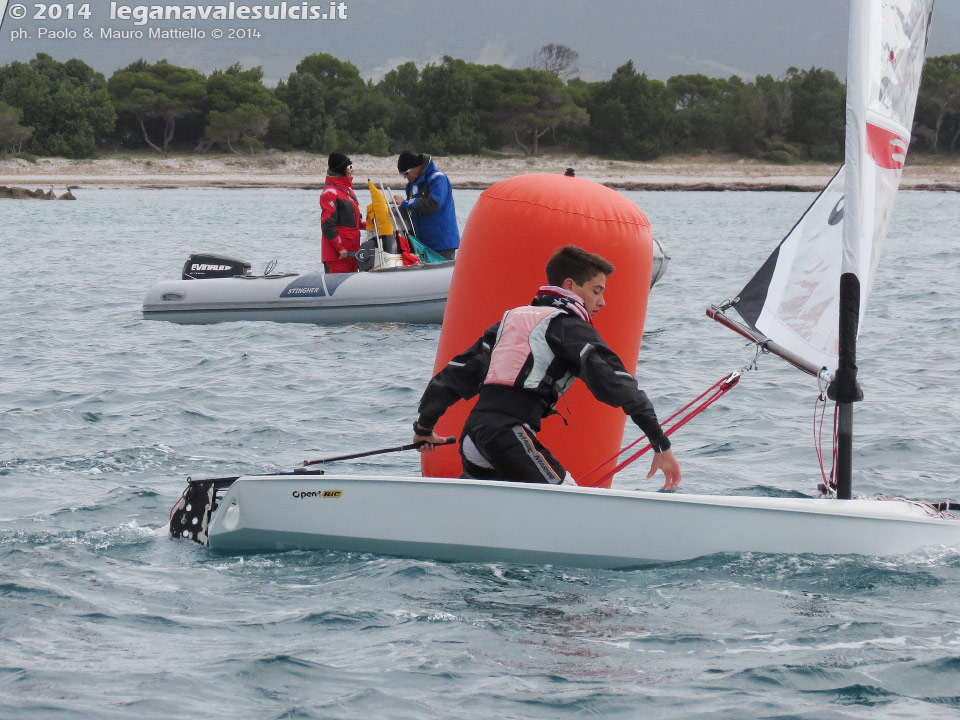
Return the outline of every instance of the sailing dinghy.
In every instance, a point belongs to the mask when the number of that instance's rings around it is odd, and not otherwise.
[[[816,377],[838,402],[839,422],[836,474],[825,480],[822,498],[748,497],[645,492],[573,486],[551,486],[463,479],[287,474],[191,482],[175,509],[177,534],[227,552],[314,548],[426,557],[455,561],[495,561],[614,568],[685,559],[722,552],[901,554],[932,546],[960,547],[960,524],[953,503],[851,498],[852,403],[861,397],[856,380],[856,339],[899,180],[909,138],[933,0],[851,0],[846,164],[735,300],[707,311],[711,316]],[[742,322],[724,314],[731,307],[741,315]]]

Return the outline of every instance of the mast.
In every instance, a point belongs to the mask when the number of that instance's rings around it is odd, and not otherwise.
[[[838,367],[828,388],[828,397],[838,402],[837,469],[837,485],[836,490],[838,499],[850,499],[852,495],[853,415],[853,403],[863,399],[863,394],[857,380],[856,345],[860,307],[860,282],[855,272],[844,272],[840,279],[839,346]]]
[[[856,345],[860,314],[860,255],[861,235],[872,228],[860,219],[870,202],[864,193],[865,177],[864,156],[862,152],[866,105],[870,74],[868,62],[874,60],[871,53],[876,41],[871,35],[879,32],[878,10],[883,0],[851,0],[848,41],[845,153],[844,211],[841,258],[841,274],[839,279],[838,358],[836,371],[828,388],[828,397],[837,402],[837,444],[836,491],[838,500],[852,498],[853,403],[864,399],[857,380]]]

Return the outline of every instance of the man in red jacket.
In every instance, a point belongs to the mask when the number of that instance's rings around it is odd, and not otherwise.
[[[358,271],[358,262],[355,256],[360,247],[360,230],[366,227],[361,215],[357,198],[352,188],[353,167],[350,158],[340,152],[333,152],[328,159],[328,171],[324,187],[320,196],[322,241],[322,250],[321,257],[326,273],[342,273]]]

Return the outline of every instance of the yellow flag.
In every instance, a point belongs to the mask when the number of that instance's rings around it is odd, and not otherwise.
[[[372,202],[367,207],[366,222],[368,231],[376,231],[379,236],[385,236],[394,234],[394,230],[387,201],[382,192],[376,187],[372,181],[368,180],[369,190],[371,194]]]

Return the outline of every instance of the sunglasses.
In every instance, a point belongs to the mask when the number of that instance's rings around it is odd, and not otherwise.
[[[415,172],[413,171],[417,168],[412,168],[407,170],[400,173],[404,178],[408,177],[410,173]]]
[[[346,170],[351,170],[353,169],[353,165],[352,164],[348,164],[346,167]]]

